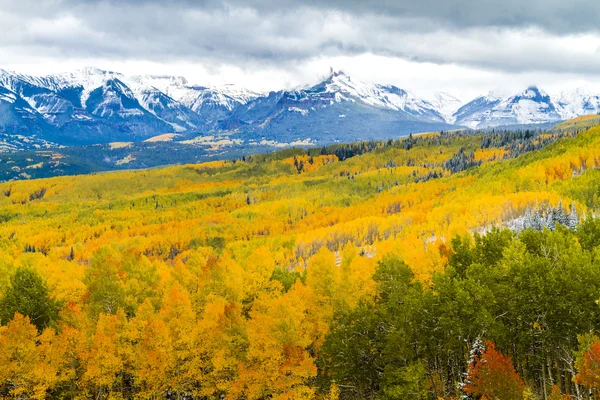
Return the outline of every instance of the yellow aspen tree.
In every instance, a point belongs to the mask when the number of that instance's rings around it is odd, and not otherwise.
[[[4,386],[8,391],[9,395],[14,398],[30,398],[35,395],[36,371],[38,359],[38,353],[36,347],[36,341],[38,334],[36,327],[30,323],[29,318],[18,313],[15,313],[14,318],[4,327],[0,328],[0,377],[0,385]]]
[[[163,397],[169,388],[170,382],[170,372],[174,366],[174,356],[169,329],[165,322],[156,315],[149,300],[141,305],[137,316],[130,321],[130,327],[136,331],[132,333],[135,342],[133,370],[136,385],[139,389],[135,396],[140,398],[151,399]]]
[[[69,397],[74,398],[80,387],[84,386],[82,378],[82,370],[85,370],[85,365],[89,355],[91,335],[94,327],[79,305],[72,303],[67,303],[60,314],[60,322],[55,339],[52,344],[52,350],[54,357],[58,357],[56,364],[58,367],[58,384],[63,392],[67,394]]]
[[[95,397],[104,397],[117,394],[122,391],[122,382],[120,379],[125,372],[125,368],[124,361],[122,357],[122,336],[126,328],[127,320],[123,311],[119,310],[116,315],[100,314],[92,340],[87,360],[87,367],[83,377],[89,394]]]
[[[237,396],[243,395],[250,400],[270,397],[283,399],[287,398],[308,399],[314,397],[314,392],[308,383],[316,374],[316,367],[313,359],[306,348],[313,342],[306,318],[307,309],[306,298],[298,297],[294,295],[282,295],[280,291],[261,294],[255,301],[253,310],[251,311],[247,329],[249,344],[244,363],[240,366],[240,378],[236,386]]]
[[[208,299],[204,310],[196,328],[194,336],[193,364],[192,368],[197,388],[194,394],[200,397],[216,398],[223,395],[227,396],[233,384],[238,378],[238,366],[242,361],[248,344],[246,336],[246,328],[241,305],[218,296],[212,294]]]
[[[245,262],[244,278],[245,296],[250,299],[256,297],[261,290],[266,286],[275,268],[275,261],[266,247],[260,246],[252,252],[252,253]]]
[[[171,289],[167,292],[163,300],[163,304],[158,316],[164,323],[168,329],[171,342],[173,360],[169,375],[170,383],[170,390],[179,396],[190,392],[192,388],[191,384],[193,380],[191,375],[190,366],[193,348],[193,333],[196,321],[196,315],[193,310],[190,298],[186,290],[176,282]],[[156,325],[156,329],[161,328]]]

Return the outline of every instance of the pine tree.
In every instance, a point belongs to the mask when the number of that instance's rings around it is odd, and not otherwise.
[[[533,216],[531,210],[532,209],[528,206],[526,209],[524,218],[523,220],[523,224],[522,229],[531,229],[533,225]]]
[[[546,228],[552,231],[556,230],[555,229],[556,221],[554,213],[554,210],[551,206],[546,212],[545,225]]]
[[[469,361],[469,371],[473,368],[475,368],[478,361],[486,349],[485,345],[481,338],[477,337],[474,342],[469,353],[470,354]],[[469,372],[465,372],[464,374],[464,381],[458,384],[458,389],[465,394],[461,397],[464,399],[470,399],[471,397],[465,392],[465,388],[471,387],[469,386],[473,384],[470,377]]]
[[[542,215],[539,209],[535,209],[532,219],[531,229],[539,231],[543,230],[543,226]]]
[[[19,267],[11,278],[11,284],[0,301],[0,320],[4,324],[11,320],[16,313],[29,317],[32,324],[36,326],[39,332],[40,332],[51,323],[57,320],[60,304],[55,298],[51,297],[47,284],[38,273],[29,268]]]
[[[571,204],[570,209],[570,216],[569,214],[568,220],[567,227],[571,229],[576,229],[579,223],[579,217],[578,215],[574,204]]]
[[[560,200],[556,211],[555,219],[554,219],[556,223],[560,223],[562,225],[566,227],[568,227],[569,223],[569,217],[567,213],[565,211],[562,204],[562,200],[561,202]]]

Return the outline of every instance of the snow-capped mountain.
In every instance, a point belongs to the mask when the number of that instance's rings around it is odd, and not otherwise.
[[[80,87],[80,103],[84,109],[88,109],[88,101],[93,93],[98,93],[98,89],[103,88],[100,96],[102,100],[97,108],[92,111],[92,115],[109,116],[118,115],[122,117],[133,116],[141,116],[149,113],[171,126],[170,130],[177,132],[196,129],[202,122],[199,117],[186,106],[171,97],[150,83],[151,79],[141,76],[128,77],[119,73],[91,68],[84,68],[71,73],[49,77],[45,79],[55,82],[55,87],[60,90],[76,90]],[[124,96],[114,94],[115,90],[119,92]],[[125,101],[119,101],[120,97]]]
[[[7,133],[19,135],[28,135],[33,136],[40,135],[48,131],[52,131],[52,127],[41,114],[34,109],[16,93],[4,87],[0,86],[0,133]]]
[[[433,104],[423,99],[418,98],[411,93],[391,85],[381,85],[362,82],[354,80],[341,72],[332,72],[326,79],[310,87],[289,91],[273,92],[267,96],[258,98],[248,103],[245,110],[260,109],[265,102],[276,100],[276,112],[287,111],[307,116],[322,109],[334,107],[338,105],[348,106],[353,105],[380,110],[396,112],[398,119],[418,120],[426,122],[434,122],[445,123],[444,118]]]
[[[238,143],[275,143],[280,146],[295,143],[321,144],[396,137],[415,132],[466,127],[474,128],[547,123],[571,118],[600,111],[600,96],[583,87],[553,96],[533,86],[515,94],[492,92],[464,104],[460,97],[439,91],[429,101],[399,87],[358,81],[341,72],[332,72],[318,83],[297,89],[258,93],[232,85],[217,87],[190,84],[184,77],[143,75],[131,76],[95,68],[84,68],[72,72],[39,77],[0,70],[0,134],[34,136],[39,143],[55,143],[63,145],[106,143],[113,141],[139,141],[165,134],[178,134],[179,141],[208,136]]]
[[[379,139],[399,136],[412,132],[445,129],[449,127],[440,113],[431,103],[395,86],[371,84],[355,80],[340,72],[334,72],[316,85],[289,91],[272,92],[268,95],[259,97],[234,110],[230,117],[221,122],[219,129],[233,131],[257,138],[288,143],[311,140],[317,143]]]
[[[600,95],[592,93],[587,87],[582,87],[571,91],[564,91],[560,93],[557,100],[557,104],[563,119],[570,119],[579,116],[590,114],[596,114],[600,112]]]
[[[354,80],[342,72],[332,72],[328,78],[319,84],[301,92],[308,98],[314,97],[320,99],[329,97],[326,94],[331,94],[334,98],[328,99],[336,102],[351,101],[357,101],[370,106],[404,112],[411,115],[418,116],[426,116],[434,121],[441,122],[445,122],[443,117],[438,111],[433,104],[425,100],[418,98],[411,93],[392,85],[385,85],[371,84]]]
[[[456,124],[475,128],[485,128],[510,125],[537,124],[563,120],[560,108],[557,103],[550,95],[534,86],[532,86],[521,92],[511,96],[505,97],[492,92],[485,96],[481,96],[459,108],[453,117]]]
[[[455,120],[454,115],[461,106],[466,103],[458,97],[448,93],[440,91],[440,92],[435,93],[433,97],[430,102],[448,123],[454,123]]]
[[[199,131],[211,120],[224,117],[234,108],[255,94],[228,87],[221,90],[188,86],[184,78],[170,77],[136,76],[129,77],[119,73],[92,68],[83,68],[73,72],[42,77],[34,77],[0,70],[0,87],[4,89],[0,103],[25,103],[29,106],[21,109],[27,110],[30,116],[17,124],[19,118],[5,111],[0,117],[0,130],[25,132],[29,129],[45,135],[47,139],[67,144],[90,143],[101,143],[116,140],[139,140],[166,133]],[[32,114],[44,123],[35,123],[36,129],[31,126]],[[173,98],[170,93],[178,98]]]
[[[214,122],[227,117],[229,113],[241,105],[243,105],[260,96],[261,94],[230,84],[223,85],[222,87],[210,87],[194,85],[190,85],[184,77],[164,76],[135,76],[130,79],[145,87],[152,87],[157,89],[197,114],[202,118],[205,124]]]
[[[0,75],[0,86],[12,92],[16,97],[15,104],[27,103],[30,116],[36,120],[36,130],[44,139],[72,144],[79,143],[94,143],[125,138],[142,138],[151,132],[172,129],[168,123],[156,117],[140,105],[132,91],[123,82],[118,79],[117,74],[103,71],[86,69],[70,74],[42,77],[32,77],[3,71]],[[23,131],[27,126],[22,119],[17,130]],[[0,125],[7,131],[5,118],[0,118]]]
[[[62,144],[102,143],[120,140],[141,140],[167,133],[185,133],[189,136],[207,134],[234,134],[258,143],[266,138],[272,141],[288,143],[310,139],[315,143],[388,137],[425,130],[442,129],[448,126],[444,116],[435,105],[395,86],[359,82],[340,72],[333,72],[319,83],[305,88],[261,94],[231,85],[216,87],[192,85],[183,77],[169,76],[126,76],[120,73],[92,68],[84,68],[73,72],[42,77],[27,76],[4,71],[0,72],[0,85],[3,89],[0,102],[21,105],[14,110],[6,105],[0,124],[5,131],[37,131],[44,139]]]

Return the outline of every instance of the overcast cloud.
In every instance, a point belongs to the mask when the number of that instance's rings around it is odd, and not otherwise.
[[[600,80],[600,3],[596,0],[458,0],[395,0],[360,1],[356,0],[267,0],[222,2],[217,0],[122,1],[68,0],[0,0],[0,66],[41,74],[92,64],[125,72],[182,74],[199,83],[235,82],[259,90],[314,82],[331,67],[347,70],[358,78],[398,84],[415,91],[451,90],[467,96],[497,88],[536,84],[558,90],[569,85],[596,85]]]

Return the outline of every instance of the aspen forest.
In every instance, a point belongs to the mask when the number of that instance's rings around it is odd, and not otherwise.
[[[0,397],[20,399],[279,399],[422,399],[555,400],[600,398],[600,202],[600,126],[561,125],[559,129],[479,132],[445,131],[389,140],[295,149],[196,164],[0,183]]]

